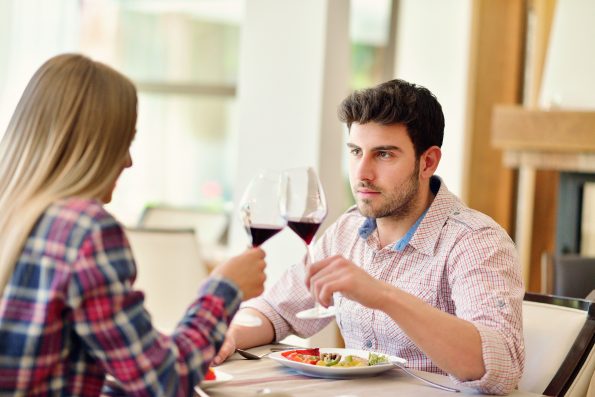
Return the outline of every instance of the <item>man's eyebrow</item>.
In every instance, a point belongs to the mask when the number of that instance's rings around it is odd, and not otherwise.
[[[372,148],[372,151],[397,151],[402,152],[403,150],[403,149],[397,146],[391,145],[382,145],[384,146],[379,146]]]
[[[374,147],[370,150],[373,151],[396,151],[403,152],[403,149],[397,146],[391,145],[383,145],[381,146]],[[360,147],[352,143],[347,143],[346,146],[352,149],[360,149]]]

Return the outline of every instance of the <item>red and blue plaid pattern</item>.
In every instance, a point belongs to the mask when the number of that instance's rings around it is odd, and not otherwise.
[[[313,259],[318,260],[335,255],[341,255],[365,269],[368,273],[413,295],[436,308],[474,323],[480,334],[486,373],[481,380],[466,382],[455,381],[491,394],[507,393],[516,386],[524,367],[524,348],[521,311],[524,292],[516,250],[513,243],[504,230],[488,217],[467,207],[451,193],[438,178],[432,178],[432,185],[439,186],[435,199],[412,236],[402,250],[395,248],[395,243],[382,248],[376,230],[360,230],[376,223],[368,222],[354,207],[343,215],[327,230],[315,246]],[[336,293],[333,300],[337,310],[336,320],[348,348],[381,352],[407,359],[409,368],[444,374],[411,340],[386,313],[365,307]],[[245,305],[263,312],[273,323],[277,340],[281,340],[291,333],[304,337],[312,335],[329,323],[330,319],[316,320],[300,320],[294,316],[298,311],[312,307],[314,302],[304,283],[305,267],[301,262],[290,268],[273,287],[261,297],[248,301]]]
[[[76,396],[99,396],[107,373],[117,379],[129,396],[175,396],[192,395],[192,389],[203,378],[209,364],[222,343],[229,323],[241,300],[240,291],[227,280],[210,278],[199,289],[197,279],[197,299],[190,306],[172,336],[163,335],[152,327],[149,313],[143,307],[144,293],[131,289],[136,273],[134,261],[122,228],[98,201],[72,198],[50,206],[40,218],[29,236],[9,282],[3,292],[0,303],[0,395],[23,396],[59,395]]]

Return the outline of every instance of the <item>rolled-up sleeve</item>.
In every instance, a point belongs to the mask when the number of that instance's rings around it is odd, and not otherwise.
[[[455,303],[457,316],[473,323],[480,335],[485,373],[481,379],[464,382],[453,377],[456,382],[490,394],[507,394],[517,386],[524,367],[524,345],[522,333],[522,301],[524,292],[516,250],[510,238],[501,230],[488,228],[468,233],[452,251],[449,263],[449,276],[452,289],[452,298]]]

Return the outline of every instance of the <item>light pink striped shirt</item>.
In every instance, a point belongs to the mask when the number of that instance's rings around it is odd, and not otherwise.
[[[405,291],[441,310],[473,323],[480,333],[486,374],[480,380],[465,382],[456,381],[486,393],[504,394],[516,387],[524,366],[524,348],[521,312],[524,290],[515,246],[505,231],[489,217],[464,205],[438,178],[434,176],[432,183],[434,190],[439,187],[436,197],[411,239],[402,251],[395,250],[394,244],[381,248],[376,230],[367,236],[360,230],[366,220],[354,206],[328,228],[316,245],[314,252],[315,260],[339,254],[365,269],[368,273]],[[347,347],[380,352],[408,359],[408,367],[444,374],[409,338],[389,316],[381,311],[369,309],[336,293],[333,301],[338,310],[336,319]],[[332,320],[299,320],[294,315],[299,311],[315,304],[304,283],[305,275],[303,262],[290,268],[275,285],[262,296],[243,305],[259,310],[271,320],[275,329],[276,340],[281,340],[291,333],[307,338],[320,330]]]

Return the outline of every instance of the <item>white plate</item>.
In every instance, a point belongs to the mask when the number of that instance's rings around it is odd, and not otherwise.
[[[293,369],[305,375],[323,378],[345,378],[373,376],[395,367],[391,362],[402,364],[406,364],[406,360],[402,358],[394,356],[387,356],[390,362],[388,363],[362,367],[340,367],[334,366],[328,367],[315,365],[293,361],[286,358],[281,355],[282,352],[276,352],[267,356],[283,365]],[[352,349],[330,348],[320,348],[320,353],[338,353],[343,357],[347,355],[355,355],[367,359],[369,352],[367,351]]]
[[[233,379],[232,375],[218,369],[214,368],[213,367],[213,371],[215,372],[215,380],[205,380],[199,384],[201,389],[206,389],[220,384],[225,383]]]

